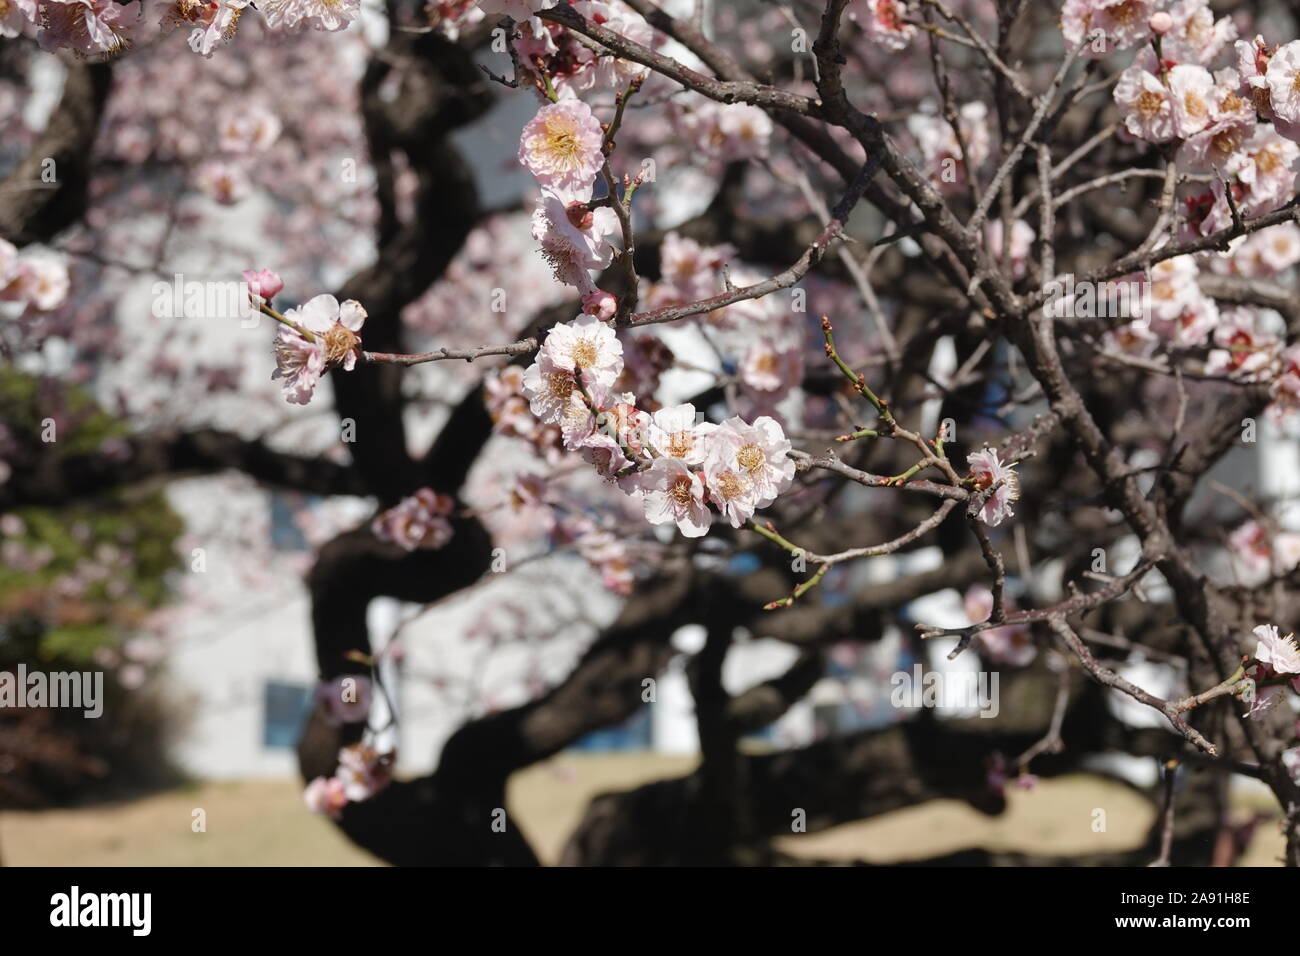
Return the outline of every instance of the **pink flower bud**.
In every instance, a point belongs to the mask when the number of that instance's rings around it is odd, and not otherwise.
[[[268,269],[263,269],[259,271],[248,270],[242,271],[242,276],[247,284],[250,295],[259,296],[268,302],[284,287],[283,281],[278,274]]]
[[[1158,11],[1151,16],[1149,20],[1149,26],[1154,34],[1163,36],[1174,28],[1174,22],[1172,17],[1167,11]]]
[[[594,218],[592,211],[583,202],[572,202],[566,208],[566,216],[571,225],[578,229],[587,229],[591,228]]]
[[[598,289],[582,298],[583,312],[593,315],[602,321],[608,321],[614,317],[617,309],[617,299],[610,293]]]

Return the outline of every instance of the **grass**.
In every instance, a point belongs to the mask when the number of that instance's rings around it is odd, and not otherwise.
[[[0,812],[0,853],[7,865],[131,866],[136,865],[187,866],[267,865],[272,866],[377,866],[381,862],[350,843],[329,821],[305,811],[297,781],[207,782],[126,803],[65,810]],[[1068,854],[1131,847],[1140,841],[1153,819],[1149,806],[1127,788],[1094,777],[1073,776],[1044,781],[1033,791],[1012,791],[1007,813],[989,818],[956,801],[934,801],[863,822],[847,824],[817,833],[778,838],[782,850],[821,859],[861,859],[878,862],[923,858],[969,847]],[[514,775],[507,794],[511,812],[543,861],[554,863],[593,795],[689,772],[696,758],[650,754],[565,755]],[[1284,844],[1277,824],[1263,823],[1243,862],[1248,865],[1277,865]],[[1092,830],[1093,809],[1106,809],[1106,832]],[[193,831],[194,810],[205,810],[206,832]]]

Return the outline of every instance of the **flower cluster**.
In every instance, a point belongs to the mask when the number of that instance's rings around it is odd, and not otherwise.
[[[342,748],[338,755],[338,767],[333,777],[316,777],[304,789],[304,801],[310,810],[339,820],[346,805],[365,801],[386,787],[392,780],[392,767],[396,756],[394,752],[380,753],[368,744],[354,744]]]
[[[1261,625],[1254,628],[1253,633],[1258,640],[1253,656],[1255,663],[1246,668],[1245,676],[1254,682],[1257,689],[1250,703],[1248,716],[1255,717],[1269,709],[1281,699],[1284,685],[1289,683],[1295,691],[1300,692],[1300,650],[1292,635],[1280,636],[1278,628],[1273,625]]]
[[[21,34],[29,23],[38,27],[36,37],[43,50],[68,49],[84,56],[113,56],[125,50],[139,34],[143,23],[143,0],[11,0],[0,8],[0,36],[11,37]],[[209,58],[217,47],[235,37],[242,15],[253,5],[247,0],[170,0],[162,4],[158,24],[163,34],[186,28],[190,50]],[[293,30],[303,28],[332,31],[343,30],[360,16],[360,0],[266,0],[256,6],[270,30]]]
[[[286,311],[275,342],[276,369],[271,377],[283,379],[283,395],[291,403],[304,405],[309,402],[323,372],[335,368],[354,369],[360,349],[360,330],[367,316],[365,309],[356,300],[347,300],[341,304],[332,295],[322,294],[313,298],[303,305]],[[253,273],[260,291],[264,280],[271,296],[283,286],[275,274],[262,270],[267,274]],[[262,296],[262,292],[253,290],[253,282],[246,273],[250,294]]]
[[[380,540],[395,543],[409,552],[417,549],[432,550],[445,546],[453,537],[453,529],[447,518],[454,511],[455,503],[451,497],[428,488],[423,488],[377,516],[371,524],[372,533]]]
[[[37,311],[49,311],[59,307],[67,299],[70,283],[67,267],[60,261],[48,256],[36,255],[20,255],[15,246],[0,237],[0,302],[20,303]]]
[[[697,537],[706,533],[716,513],[739,528],[760,508],[768,506],[792,481],[795,467],[788,455],[791,446],[778,422],[765,415],[749,423],[736,416],[719,425],[697,421],[695,409],[690,403],[662,408],[650,414],[636,407],[636,395],[612,391],[623,370],[623,347],[613,330],[590,315],[584,315],[550,330],[534,363],[523,373],[522,385],[532,413],[544,424],[558,428],[564,448],[580,453],[602,475],[630,495],[640,498],[646,519],[653,524],[675,523],[684,536]]]

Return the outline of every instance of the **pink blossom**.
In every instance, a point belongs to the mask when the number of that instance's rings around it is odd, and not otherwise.
[[[1177,134],[1173,100],[1170,91],[1157,76],[1134,64],[1122,72],[1114,90],[1114,98],[1124,120],[1126,130],[1132,135],[1147,142],[1158,143],[1170,140]]]
[[[780,425],[769,416],[761,416],[750,425],[737,416],[726,420],[710,433],[706,470],[710,475],[710,491],[717,490],[728,501],[735,498],[736,487],[725,475],[732,474],[742,476],[744,486],[756,509],[766,507],[791,484],[795,470],[794,461],[787,456],[791,446]]]
[[[696,410],[692,404],[687,403],[660,409],[654,413],[646,434],[650,445],[661,456],[678,459],[687,464],[700,464],[704,462],[708,450],[707,437],[717,427],[708,423],[696,424]]]
[[[479,8],[488,15],[503,16],[508,16],[518,21],[526,21],[537,11],[548,9],[555,5],[556,0],[475,0]]]
[[[979,517],[988,525],[995,526],[1014,514],[1010,505],[1019,498],[1018,476],[1011,465],[1002,462],[996,450],[986,448],[968,456],[971,483],[977,492],[986,492],[993,489],[980,508]]]
[[[236,108],[230,109],[223,115],[219,128],[218,146],[223,152],[236,153],[255,153],[264,151],[274,144],[282,129],[282,124],[277,115],[264,107],[254,104],[242,103]]]
[[[205,57],[210,57],[218,43],[230,40],[235,35],[241,15],[249,0],[176,0],[166,6],[160,20],[160,26],[165,33],[179,27],[193,27],[188,41],[191,49]]]
[[[1213,342],[1217,347],[1210,352],[1205,365],[1207,374],[1225,374],[1243,380],[1255,380],[1275,359],[1279,343],[1275,334],[1265,329],[1261,321],[1261,311],[1245,307],[1235,307],[1222,311],[1220,324],[1214,330]]]
[[[293,29],[300,25],[320,30],[333,31],[343,30],[360,15],[360,0],[261,0],[259,7],[271,29]]]
[[[304,789],[304,802],[311,812],[326,815],[336,820],[341,819],[342,811],[348,802],[343,782],[335,777],[315,777]]]
[[[849,16],[858,22],[867,38],[891,50],[898,51],[905,49],[915,34],[917,27],[904,21],[909,15],[907,4],[902,0],[853,0],[848,9]]]
[[[1175,136],[1184,139],[1206,128],[1214,120],[1213,106],[1216,101],[1214,78],[1206,68],[1196,65],[1177,65],[1168,70],[1168,82],[1173,109]]]
[[[971,100],[958,110],[958,125],[966,148],[964,153],[950,124],[944,117],[921,114],[914,114],[908,118],[907,126],[922,152],[925,172],[942,190],[951,191],[963,189],[970,173],[965,167],[966,159],[978,170],[989,157],[990,139],[986,120],[988,108],[980,100]]]
[[[454,509],[454,500],[447,495],[423,488],[375,517],[371,524],[371,531],[378,540],[395,543],[407,551],[439,549],[447,544],[453,536],[453,529],[447,518]]]
[[[617,308],[617,298],[610,293],[597,289],[596,291],[585,295],[582,299],[583,312],[594,316],[602,321],[608,321],[615,316]]]
[[[741,362],[740,369],[741,380],[747,387],[763,393],[771,393],[774,402],[777,394],[783,395],[801,384],[803,375],[802,350],[795,345],[778,350],[770,341],[761,338],[748,348]]]
[[[1270,59],[1265,76],[1270,95],[1270,103],[1274,116],[1290,123],[1300,123],[1300,40],[1288,43],[1280,48]]]
[[[40,28],[36,39],[43,50],[52,51],[65,47],[87,55],[102,53],[117,53],[129,45],[140,20],[141,3],[119,4],[111,0],[41,0],[38,6]]]
[[[1226,16],[1216,20],[1207,0],[1180,0],[1168,10],[1170,28],[1163,33],[1162,53],[1165,58],[1176,63],[1210,64],[1228,43],[1236,39],[1238,30],[1232,20]],[[1153,32],[1158,32],[1154,26],[1163,13],[1153,14],[1150,22]]]
[[[639,485],[643,492],[643,505],[647,521],[656,525],[674,522],[685,537],[698,537],[705,534],[712,522],[712,516],[705,503],[705,489],[698,473],[692,471],[678,458],[661,457],[655,460],[651,467],[640,475]]]
[[[1067,0],[1061,12],[1061,27],[1067,44],[1071,49],[1089,40],[1080,55],[1091,58],[1099,58],[1134,45],[1150,36],[1149,22],[1155,6],[1154,0]],[[1095,31],[1100,31],[1101,39],[1094,39]]]
[[[0,37],[16,37],[21,35],[27,23],[36,22],[36,5],[35,0],[7,0],[7,3],[0,7]]]
[[[304,405],[309,403],[325,367],[323,344],[319,337],[314,341],[309,342],[292,329],[285,326],[279,326],[275,346],[276,369],[272,375],[273,379],[284,379],[282,388],[284,399],[290,403]]]
[[[1028,260],[1036,234],[1032,227],[1025,220],[1015,219],[1012,225],[1009,247],[1009,265],[1013,279],[1020,279],[1025,275]],[[995,261],[1002,259],[1004,242],[1001,218],[993,218],[986,224],[984,232],[986,248]]]
[[[4,277],[4,251],[0,249],[0,301],[16,301],[25,302],[35,309],[42,311],[51,311],[66,302],[70,287],[70,279],[66,265],[60,261],[46,256],[21,257],[9,260],[7,282]]]
[[[523,129],[518,154],[519,160],[536,178],[541,185],[552,190],[558,195],[576,199],[584,199],[590,196],[591,184],[603,165],[603,133],[599,122],[586,104],[579,100],[568,100],[542,107]]]
[[[720,104],[708,100],[684,113],[682,126],[704,155],[725,162],[733,162],[767,157],[773,123],[764,110],[748,104]]]
[[[552,327],[543,343],[539,358],[545,356],[556,369],[572,374],[578,368],[582,369],[584,382],[606,387],[612,386],[623,367],[622,346],[614,330],[591,315],[582,314],[569,323],[561,323]]]
[[[245,172],[241,167],[227,161],[214,159],[203,163],[195,170],[194,179],[196,187],[208,197],[223,205],[232,205],[246,198],[251,190],[251,185]]]
[[[1162,36],[1173,29],[1174,23],[1172,16],[1167,11],[1159,11],[1152,15],[1148,23],[1149,27],[1153,33]]]
[[[589,210],[584,203],[576,201],[568,203],[559,194],[544,188],[541,200],[532,217],[532,236],[541,244],[543,256],[551,266],[557,281],[576,286],[589,296],[596,289],[589,276],[590,270],[602,270],[610,264],[614,250],[606,239],[620,230],[617,215],[608,205]]]
[[[262,301],[269,303],[284,287],[283,281],[278,274],[268,269],[246,270],[241,273],[242,277],[247,285],[249,294],[255,301]]]
[[[380,753],[373,747],[363,744],[353,744],[340,749],[338,756],[338,767],[335,777],[342,785],[344,795],[349,802],[364,802],[391,783],[391,769],[394,757],[393,753]]]
[[[630,556],[626,544],[607,531],[592,531],[582,535],[578,542],[579,552],[601,575],[604,586],[614,592],[625,595],[630,593],[635,579]]]
[[[1300,651],[1292,635],[1281,637],[1276,625],[1259,625],[1252,630],[1258,641],[1253,657],[1262,664],[1269,665],[1277,674],[1300,674]]]

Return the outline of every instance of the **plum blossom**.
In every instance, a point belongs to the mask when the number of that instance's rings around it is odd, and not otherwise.
[[[1243,307],[1235,307],[1222,311],[1220,324],[1214,330],[1213,341],[1217,347],[1210,352],[1205,365],[1207,374],[1224,374],[1244,380],[1253,380],[1273,362],[1279,344],[1275,335],[1262,327],[1260,311]]]
[[[342,811],[349,801],[346,795],[344,782],[335,777],[315,777],[304,789],[304,802],[311,812],[328,816],[335,820],[341,819]]]
[[[1237,38],[1237,29],[1232,20],[1226,16],[1216,20],[1207,0],[1181,0],[1166,11],[1153,14],[1150,23],[1153,32],[1162,32],[1162,55],[1173,62],[1209,65],[1228,44]],[[1168,27],[1162,31],[1156,31],[1157,18],[1168,17]]]
[[[989,158],[990,138],[986,122],[987,108],[983,102],[975,100],[962,105],[958,112],[958,125],[966,147],[965,155],[951,125],[942,117],[916,113],[908,118],[907,127],[921,149],[926,173],[946,190],[963,188],[970,171],[965,168],[965,157],[969,157],[971,164],[978,169]]]
[[[0,6],[0,37],[17,37],[22,33],[27,23],[36,21],[36,0],[6,0]]]
[[[1157,76],[1135,64],[1122,72],[1114,90],[1114,99],[1120,110],[1127,131],[1132,135],[1147,142],[1158,143],[1170,140],[1176,135],[1175,107],[1170,89]]]
[[[1069,47],[1077,47],[1086,40],[1091,40],[1082,50],[1081,56],[1092,58],[1104,57],[1142,41],[1150,35],[1149,21],[1156,5],[1154,0],[1067,0],[1061,11],[1061,24],[1063,35]],[[1093,36],[1098,30],[1102,36],[1098,39]]]
[[[619,230],[617,215],[608,205],[589,209],[582,201],[566,202],[563,196],[544,188],[541,200],[532,217],[532,235],[541,245],[542,255],[551,266],[557,281],[576,286],[588,296],[596,290],[588,272],[606,268],[611,262],[614,250],[606,238]]]
[[[900,51],[906,48],[917,31],[915,26],[904,21],[909,12],[905,0],[855,0],[848,9],[849,16],[858,22],[867,38],[891,50]]]
[[[253,298],[255,304],[259,302],[269,303],[284,287],[283,281],[278,274],[268,269],[260,270],[244,270],[241,274],[248,288],[249,295]]]
[[[611,387],[623,368],[622,345],[613,329],[590,315],[582,314],[569,323],[560,323],[550,328],[538,358],[546,358],[554,369],[573,375],[576,368],[581,368],[585,382],[604,387]],[[528,377],[526,372],[525,383],[527,388]]]
[[[630,593],[635,579],[630,556],[626,544],[609,531],[597,530],[582,535],[577,542],[579,552],[601,575],[604,586],[613,592],[626,595]]]
[[[1009,264],[1013,278],[1018,280],[1025,275],[1028,261],[1036,234],[1032,227],[1022,219],[1016,219],[1012,224],[1009,247]],[[986,247],[993,259],[1001,259],[1004,241],[1001,218],[994,218],[985,225],[984,234]]]
[[[602,321],[608,321],[614,317],[617,309],[617,299],[611,293],[599,289],[583,296],[582,301],[583,312],[594,316]]]
[[[70,279],[67,266],[59,260],[43,255],[19,257],[0,246],[0,301],[13,301],[24,302],[38,311],[49,311],[57,308],[66,301],[70,287]],[[8,250],[14,250],[10,244],[4,243]]]
[[[752,482],[743,471],[727,463],[720,457],[710,456],[703,468],[709,499],[734,528],[740,528],[751,518],[757,507]]]
[[[722,104],[706,101],[683,112],[681,122],[683,130],[706,156],[726,162],[766,158],[774,125],[764,110],[748,104]]]
[[[407,551],[440,549],[453,538],[453,529],[447,518],[454,510],[454,501],[451,497],[428,488],[423,488],[375,517],[371,525],[371,531],[378,540],[395,543]]]
[[[1229,535],[1228,542],[1230,551],[1241,572],[1244,583],[1255,585],[1261,583],[1272,573],[1284,573],[1295,567],[1300,557],[1300,534],[1283,531],[1272,534],[1264,524],[1255,520],[1248,520],[1240,525]]]
[[[1259,625],[1253,629],[1253,633],[1258,640],[1253,656],[1256,661],[1269,666],[1278,674],[1300,674],[1300,651],[1292,635],[1281,637],[1276,625]]]
[[[518,152],[519,161],[531,172],[541,185],[561,196],[584,199],[590,195],[590,188],[603,163],[603,132],[599,122],[585,103],[579,100],[567,100],[542,107],[523,129]]]
[[[165,33],[177,28],[192,27],[188,43],[191,49],[205,57],[210,57],[218,44],[232,39],[236,32],[241,16],[249,0],[176,0],[164,8],[159,25]]]
[[[630,41],[652,48],[656,42],[655,32],[640,14],[624,3],[594,2],[590,0],[579,0],[571,5],[580,14]],[[593,56],[591,60],[581,57],[585,68],[579,70],[577,79],[584,89],[625,89],[632,81],[646,76],[650,70],[641,64],[613,56]],[[584,53],[594,53],[585,47],[581,47]],[[577,45],[570,35],[569,41]]]
[[[342,782],[344,794],[349,802],[361,802],[368,799],[388,785],[391,780],[391,769],[395,754],[381,753],[371,746],[363,744],[352,744],[339,750],[336,778]]]
[[[1206,68],[1196,65],[1177,65],[1168,70],[1168,84],[1171,96],[1176,137],[1184,139],[1205,129],[1213,119],[1212,109],[1216,99],[1214,78]]]
[[[726,474],[741,476],[756,509],[766,507],[792,483],[796,464],[787,456],[792,446],[778,422],[768,416],[761,416],[750,425],[738,417],[729,418],[710,433],[706,470],[710,475],[710,491],[715,489],[714,475],[719,482],[731,480],[720,477]],[[734,498],[734,494],[726,494],[728,500]]]
[[[709,423],[696,424],[696,410],[691,403],[661,408],[655,412],[647,429],[647,436],[650,447],[659,455],[679,460],[687,464],[703,464],[707,453],[707,437],[717,427]]]
[[[255,104],[241,103],[238,107],[227,111],[222,117],[218,131],[218,147],[225,153],[257,153],[270,148],[279,136],[282,129],[282,123],[275,113],[264,107]]]
[[[503,16],[508,16],[518,21],[528,20],[533,14],[541,10],[548,9],[555,5],[556,0],[475,0],[479,8],[488,15]]]
[[[194,177],[195,186],[205,195],[222,205],[232,205],[241,201],[248,196],[251,190],[251,185],[247,176],[242,167],[224,160],[213,159],[204,162],[195,170]]]
[[[680,458],[659,457],[639,477],[639,486],[644,491],[643,503],[646,520],[655,525],[674,522],[685,537],[698,537],[705,534],[712,522],[712,515],[705,503],[705,489],[698,473],[690,470]]]
[[[38,43],[43,50],[53,51],[65,46],[85,55],[104,53],[115,54],[130,45],[134,32],[140,21],[141,3],[118,4],[112,0],[42,0],[37,6],[40,28],[37,34]]]
[[[1019,487],[1018,476],[1012,465],[1001,461],[996,450],[987,448],[967,456],[970,469],[970,479],[976,492],[986,492],[993,489],[980,508],[979,517],[988,525],[995,526],[1014,514],[1010,505],[1019,498]]]
[[[1300,410],[1300,344],[1290,346],[1281,354],[1281,371],[1271,384],[1270,389],[1275,414],[1284,415]]]
[[[258,5],[271,29],[293,29],[301,25],[319,30],[332,31],[343,30],[360,15],[360,0],[264,0]]]
[[[1283,45],[1269,60],[1265,77],[1270,96],[1270,106],[1275,117],[1289,123],[1300,123],[1300,39]]]
[[[272,377],[284,379],[283,390],[286,400],[295,404],[308,404],[321,375],[326,370],[337,366],[349,371],[355,366],[360,339],[357,333],[366,319],[366,311],[354,300],[348,300],[340,305],[332,295],[324,294],[315,297],[300,307],[286,311],[284,317],[312,334],[312,340],[308,340],[288,324],[279,326],[275,348],[277,367]]]
[[[772,396],[783,395],[802,381],[803,373],[802,350],[796,346],[778,348],[766,339],[760,339],[750,345],[741,361],[740,374],[742,383],[749,388]]]
[[[719,271],[735,254],[735,247],[728,244],[705,247],[695,240],[683,237],[673,230],[665,236],[660,246],[660,261],[661,281],[653,289],[650,298],[655,307],[698,300],[714,294],[720,289]]]

